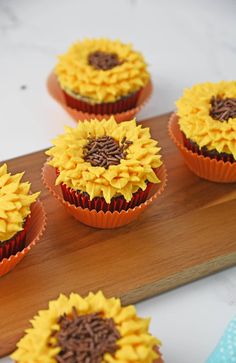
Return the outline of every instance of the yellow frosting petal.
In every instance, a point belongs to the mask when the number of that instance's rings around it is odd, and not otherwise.
[[[208,150],[212,150],[216,149],[219,153],[223,152],[228,153],[233,155],[234,159],[236,159],[236,118],[230,118],[227,122],[223,122],[213,119],[209,114],[211,103],[210,103],[212,96],[219,96],[223,98],[236,98],[236,81],[222,81],[217,83],[211,83],[209,82],[193,86],[191,89],[186,89],[183,96],[176,102],[180,128],[188,138],[197,143],[201,147],[207,147]]]
[[[88,98],[92,103],[112,102],[122,97],[135,92],[146,85],[150,77],[147,71],[147,67],[142,54],[134,50],[130,44],[124,44],[117,40],[113,41],[105,39],[87,39],[78,42],[71,46],[67,52],[59,57],[58,65],[56,65],[55,72],[62,88],[74,94]],[[97,70],[88,64],[88,55],[96,51],[100,51],[117,54],[121,64],[109,70]]]
[[[95,119],[90,121],[79,122],[76,128],[72,128],[66,127],[65,134],[58,136],[53,142],[55,146],[45,153],[52,157],[49,164],[59,169],[60,175],[57,177],[56,184],[64,183],[69,187],[89,194],[91,200],[95,197],[104,197],[108,204],[113,196],[123,195],[127,201],[131,200],[133,194],[140,188],[144,190],[146,187],[146,180],[156,184],[160,182],[153,169],[160,167],[162,163],[159,154],[160,149],[157,145],[157,141],[151,139],[149,128],[143,128],[141,125],[137,126],[135,120],[124,122],[117,124],[113,116],[108,120],[104,119],[100,121]],[[99,137],[104,136],[112,136],[119,144],[124,136],[133,143],[127,150],[127,157],[121,161],[119,165],[111,165],[107,170],[103,167],[93,167],[90,163],[83,160],[83,146],[86,144],[89,137]]]
[[[155,346],[160,346],[160,341],[154,337],[149,332],[149,319],[142,319],[137,316],[136,310],[134,306],[122,307],[119,299],[113,298],[107,299],[101,291],[95,294],[91,293],[83,299],[80,295],[73,293],[68,297],[60,295],[58,299],[50,302],[47,310],[41,311],[31,320],[32,328],[26,330],[25,336],[18,342],[16,351],[13,353],[12,358],[19,363],[56,363],[55,357],[59,352],[61,348],[55,347],[56,339],[51,335],[54,331],[60,329],[57,320],[62,315],[71,313],[74,306],[78,313],[80,315],[98,312],[105,318],[113,317],[117,330],[121,333],[121,338],[117,340],[118,348],[113,356],[107,352],[103,358],[102,363],[106,363],[110,362],[115,363],[152,363],[159,356],[154,350]]]
[[[11,238],[18,232],[22,230],[25,219],[30,213],[30,205],[35,201],[39,194],[39,193],[32,194],[28,194],[30,187],[30,183],[21,183],[21,179],[24,173],[13,175],[7,172],[7,165],[3,164],[0,168],[0,243],[5,241]]]

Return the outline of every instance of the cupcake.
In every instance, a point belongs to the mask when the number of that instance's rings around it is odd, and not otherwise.
[[[217,83],[206,83],[195,85],[190,89],[186,89],[183,95],[177,102],[177,116],[172,116],[172,127],[174,122],[173,118],[176,118],[176,122],[181,135],[180,143],[192,153],[183,154],[190,169],[198,175],[210,180],[215,181],[229,182],[236,181],[235,169],[236,153],[236,81],[222,81]],[[170,131],[176,142],[176,132],[173,133],[173,126]]]
[[[31,206],[36,200],[39,194],[39,193],[30,194],[30,182],[21,182],[23,173],[12,175],[7,170],[7,165],[3,164],[0,168],[0,261],[11,256],[24,249],[26,244],[26,237],[30,222]]]
[[[65,100],[68,106],[74,109],[91,114],[114,114],[123,112],[131,109],[136,106],[140,93],[150,80],[150,76],[147,70],[147,66],[141,53],[134,50],[130,44],[124,44],[117,40],[113,41],[108,39],[103,38],[101,39],[86,39],[73,44],[65,54],[61,55],[55,68],[55,73],[60,86],[64,94]]]
[[[18,342],[16,350],[11,357],[18,363],[73,363],[77,362],[86,363],[127,363],[131,362],[144,363],[162,363],[159,351],[160,341],[150,334],[149,329],[149,319],[145,319],[138,317],[134,306],[130,306],[122,307],[119,299],[115,298],[106,298],[101,291],[95,294],[91,293],[84,298],[77,294],[71,293],[69,297],[61,294],[57,300],[49,301],[49,306],[47,310],[40,311],[31,321],[32,327],[27,330],[23,338]]]
[[[64,134],[57,137],[53,142],[55,146],[45,153],[51,157],[48,162],[55,170],[57,176],[56,185],[61,185],[64,200],[79,208],[97,212],[101,211],[105,213],[108,211],[112,213],[130,210],[143,204],[148,198],[153,185],[163,182],[158,176],[163,169],[161,169],[162,161],[159,153],[160,149],[157,145],[157,141],[151,139],[149,128],[143,128],[140,124],[138,127],[135,120],[117,124],[113,116],[108,120],[99,121],[95,119],[83,122],[79,122],[76,128],[67,127]]]

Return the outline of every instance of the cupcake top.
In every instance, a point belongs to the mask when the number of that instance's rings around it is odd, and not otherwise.
[[[177,101],[177,114],[179,117],[179,123],[181,131],[190,139],[198,144],[200,148],[205,147],[209,150],[216,150],[220,153],[225,153],[232,154],[235,160],[236,158],[236,81],[222,81],[218,83],[206,83],[195,85],[190,89],[186,89],[182,98]]]
[[[30,183],[26,182],[22,183],[21,180],[24,173],[12,175],[7,171],[7,165],[3,164],[0,168],[0,243],[8,240],[14,236],[15,234],[23,229],[26,218],[30,213],[30,205],[35,201],[39,194],[40,193],[29,194],[30,188]]]
[[[52,157],[48,163],[58,169],[59,175],[56,180],[56,184],[64,183],[75,190],[88,193],[91,200],[95,197],[104,197],[106,202],[110,203],[112,197],[120,195],[123,195],[126,201],[131,201],[132,195],[140,188],[145,191],[147,185],[147,181],[154,183],[160,182],[155,173],[154,169],[160,167],[162,163],[158,153],[160,149],[157,145],[157,141],[151,139],[149,128],[143,128],[141,125],[137,126],[135,119],[131,121],[116,123],[114,116],[107,120],[98,120],[94,119],[89,121],[79,122],[75,128],[66,127],[65,134],[59,136],[53,140],[54,147],[53,147],[45,153]]]
[[[28,329],[25,335],[17,344],[17,350],[13,353],[12,358],[19,363],[54,363],[58,362],[63,363],[71,362],[92,363],[127,363],[135,362],[152,363],[159,355],[153,350],[161,343],[149,333],[149,319],[144,319],[138,317],[134,306],[121,307],[120,299],[114,298],[107,299],[102,292],[95,293],[91,293],[83,299],[79,294],[71,293],[69,297],[62,295],[56,300],[49,302],[49,309],[38,312],[38,315],[31,320],[32,328]],[[68,360],[70,356],[72,360]]]
[[[114,41],[104,38],[100,39],[86,39],[73,44],[65,54],[61,55],[55,69],[55,73],[59,81],[61,88],[75,96],[82,97],[89,99],[91,103],[100,103],[113,102],[121,98],[137,91],[147,84],[150,77],[143,56],[138,52],[133,50],[131,44],[123,44],[118,40]]]

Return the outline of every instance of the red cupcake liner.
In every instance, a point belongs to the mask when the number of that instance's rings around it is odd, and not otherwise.
[[[178,148],[182,155],[185,162],[187,166],[193,173],[202,178],[210,181],[222,183],[232,183],[236,182],[236,162],[225,161],[223,160],[218,160],[214,158],[210,158],[209,155],[206,156],[197,152],[185,144],[184,138],[179,126],[178,117],[175,113],[171,115],[168,126],[169,134],[171,138]]]
[[[19,232],[9,240],[2,242],[0,242],[0,261],[4,258],[8,258],[12,255],[15,255],[18,251],[22,251],[25,247],[26,243],[26,235],[29,228],[30,218],[31,217],[28,217],[25,222],[23,230]]]
[[[167,181],[167,173],[164,165],[154,171],[161,182],[158,184],[153,184],[150,194],[145,202],[141,203],[140,205],[133,208],[129,208],[128,210],[114,211],[114,212],[101,210],[97,212],[95,209],[89,210],[88,208],[76,207],[75,204],[71,204],[64,199],[61,186],[59,185],[55,185],[56,177],[55,168],[45,163],[42,172],[42,177],[43,183],[50,192],[65,208],[70,214],[80,222],[95,228],[110,229],[121,227],[128,224],[132,222],[149,206],[158,198],[165,188]]]
[[[68,105],[65,98],[65,95],[59,84],[56,76],[53,71],[48,77],[47,82],[47,88],[49,93],[53,98],[57,102],[61,105],[70,116],[76,121],[82,121],[95,118],[100,120],[104,119],[108,119],[111,117],[111,113],[107,114],[108,113],[100,114],[102,113],[87,112],[80,110],[80,111],[74,107]],[[147,103],[151,96],[153,91],[153,86],[151,80],[138,92],[136,103],[134,107],[130,107],[130,104],[128,110],[119,112],[115,112],[113,116],[115,117],[116,122],[121,122],[125,121],[132,120],[145,104]]]
[[[25,247],[21,251],[19,250],[16,254],[12,254],[7,258],[4,257],[0,262],[0,277],[8,273],[29,253],[33,246],[38,242],[44,231],[46,226],[46,215],[42,203],[38,200],[32,204],[31,209],[31,215],[27,219],[27,224],[24,229],[25,233]]]
[[[185,148],[186,147],[193,152],[199,154],[197,155],[202,155],[206,157],[210,157],[211,159],[220,160],[224,160],[222,161],[227,162],[229,161],[231,163],[236,162],[233,157],[234,156],[229,154],[223,153],[219,153],[215,151],[209,151],[199,147],[196,143],[191,142],[191,140],[187,139],[184,133],[182,131],[183,140]]]
[[[72,189],[68,187],[62,182],[61,187],[64,199],[71,204],[73,204],[77,207],[80,207],[84,209],[87,208],[90,210],[96,210],[98,213],[101,209],[104,212],[110,211],[111,212],[125,210],[138,206],[146,201],[153,184],[148,182],[146,189],[144,191],[140,189],[135,193],[133,195],[131,201],[127,202],[123,196],[116,197],[112,198],[111,202],[107,203],[103,197],[96,197],[92,200],[90,200],[90,197],[84,193],[81,193]]]
[[[136,106],[141,90],[140,88],[140,90],[126,97],[124,97],[114,102],[106,103],[95,104],[91,104],[83,100],[77,98],[63,90],[62,91],[64,95],[66,104],[70,107],[83,112],[93,114],[98,114],[102,115],[106,114],[110,115],[127,111],[127,110],[131,109]]]

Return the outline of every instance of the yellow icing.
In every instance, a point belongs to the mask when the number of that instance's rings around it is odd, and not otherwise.
[[[75,94],[88,98],[91,103],[113,102],[124,96],[128,95],[135,92],[145,86],[150,78],[145,61],[141,53],[134,51],[130,44],[124,44],[117,40],[113,41],[103,38],[99,39],[86,39],[73,44],[65,54],[61,55],[55,68],[55,72],[62,88]],[[116,53],[122,63],[114,68],[105,71],[96,69],[88,64],[88,55],[96,51],[101,51],[109,53]]]
[[[151,139],[149,128],[143,128],[141,125],[137,126],[135,120],[124,122],[117,124],[113,116],[108,120],[104,119],[100,121],[95,119],[89,121],[79,122],[76,128],[66,127],[65,134],[58,136],[53,142],[55,146],[45,153],[52,157],[48,163],[61,171],[57,178],[56,184],[64,183],[75,190],[86,192],[90,195],[91,200],[95,197],[104,197],[107,203],[110,203],[112,196],[123,195],[127,201],[131,201],[132,195],[140,188],[145,191],[147,180],[153,183],[160,183],[153,169],[159,167],[162,163],[158,153],[160,149],[157,145],[157,141]],[[107,170],[103,167],[94,167],[89,162],[85,162],[83,158],[83,147],[86,145],[88,137],[93,137],[97,138],[105,135],[110,136],[120,143],[124,136],[134,143],[128,147],[126,159],[121,160],[120,164],[116,165],[111,165]]]
[[[231,154],[236,160],[236,118],[231,118],[226,122],[221,122],[212,118],[209,114],[211,107],[210,101],[213,96],[219,96],[223,98],[236,98],[236,81],[223,81],[216,83],[209,83],[211,82],[195,85],[190,89],[186,89],[182,98],[181,98],[176,102],[180,128],[186,136],[188,138],[195,142],[201,147],[206,146],[208,150],[216,149],[219,153],[223,152]]]
[[[26,182],[22,183],[21,179],[24,173],[20,173],[15,175],[11,175],[7,170],[7,165],[3,164],[0,168],[0,243],[4,241],[8,240],[14,236],[15,234],[23,229],[24,222],[26,218],[30,213],[30,205],[35,201],[39,194],[40,193],[29,194],[30,187],[30,183]]]
[[[119,347],[113,356],[106,352],[101,363],[152,363],[159,355],[154,351],[154,347],[160,345],[160,341],[154,337],[149,332],[149,319],[144,319],[138,317],[134,306],[121,307],[120,299],[114,298],[107,299],[101,291],[95,294],[91,293],[83,299],[79,294],[71,293],[69,297],[61,294],[57,300],[49,301],[49,306],[47,310],[39,311],[38,315],[31,320],[32,327],[26,330],[26,335],[17,343],[17,350],[13,353],[12,358],[19,363],[56,363],[55,356],[59,353],[60,348],[56,346],[56,338],[51,338],[52,332],[59,329],[57,322],[58,318],[64,314],[68,315],[72,313],[72,308],[75,307],[79,315],[82,315],[97,312],[101,313],[104,318],[113,318],[117,329],[121,333],[121,338],[116,341]]]

